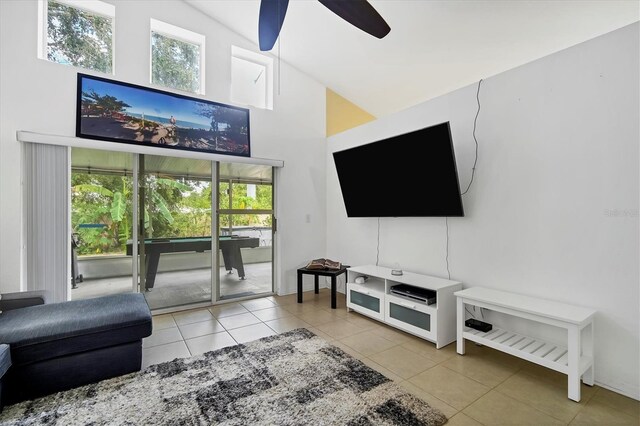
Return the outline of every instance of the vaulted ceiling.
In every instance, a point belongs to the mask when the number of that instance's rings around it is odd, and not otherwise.
[[[383,39],[379,40],[353,27],[314,0],[291,0],[280,36],[281,45],[276,44],[272,53],[378,117],[395,112],[440,95],[622,27],[640,20],[640,4],[637,0],[575,1],[556,0],[542,1],[373,0],[369,1],[389,24],[392,31]],[[259,0],[184,0],[194,7],[238,33],[257,44]]]

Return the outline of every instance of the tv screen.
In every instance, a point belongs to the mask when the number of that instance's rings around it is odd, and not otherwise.
[[[85,138],[203,152],[250,157],[249,123],[249,110],[237,107],[113,80],[78,73],[76,124],[76,136]]]
[[[464,216],[449,122],[443,123],[338,152],[333,153],[339,182],[348,217],[414,217],[437,216]]]

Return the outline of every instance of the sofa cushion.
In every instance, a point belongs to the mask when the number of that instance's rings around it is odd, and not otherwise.
[[[10,344],[13,364],[19,365],[135,341],[151,335],[152,323],[150,310],[142,294],[128,293],[89,299],[41,305],[5,312],[0,317],[0,343]]]
[[[9,346],[5,344],[0,344],[0,379],[5,374],[11,365],[11,358]]]

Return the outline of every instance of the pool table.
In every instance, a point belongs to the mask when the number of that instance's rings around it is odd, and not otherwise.
[[[211,237],[188,237],[186,238],[154,238],[145,240],[145,251],[146,289],[148,290],[154,287],[155,279],[161,254],[165,253],[188,252],[203,252],[207,250],[211,250]],[[234,267],[237,271],[240,279],[245,279],[245,273],[240,248],[254,248],[259,246],[259,239],[255,237],[234,236],[219,236],[219,247],[222,252],[224,265],[226,270],[230,273]],[[132,256],[132,240],[127,241],[126,254]]]

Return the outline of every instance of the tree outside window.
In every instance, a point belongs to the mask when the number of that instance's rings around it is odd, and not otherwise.
[[[221,213],[219,218],[220,228],[228,228],[231,220],[231,226],[239,226],[270,227],[272,223],[272,215],[268,214],[259,214],[251,213],[251,210],[273,210],[273,193],[271,184],[250,184],[234,182],[230,187],[229,182],[225,182],[221,181],[219,185],[218,203]],[[236,210],[247,210],[247,214],[225,214],[225,211],[230,208]],[[229,207],[229,197],[232,191],[232,205]],[[249,185],[253,187],[250,191],[248,189]]]
[[[109,73],[113,72],[113,17],[105,16],[58,2],[49,0],[47,4],[47,29],[46,56],[48,60],[59,63]]]
[[[78,249],[78,255],[93,255],[124,254],[128,240],[133,239],[133,210],[135,206],[133,198],[133,180],[131,176],[104,175],[85,172],[73,172],[71,178],[72,227],[79,235],[81,243]],[[144,180],[146,191],[144,223],[146,237],[190,237],[209,236],[211,232],[211,183],[198,180],[147,175]],[[81,229],[81,224],[97,224],[103,226]]]
[[[152,31],[151,38],[152,64],[152,83],[180,90],[192,92],[196,93],[200,92],[200,46],[196,44],[186,42]]]

